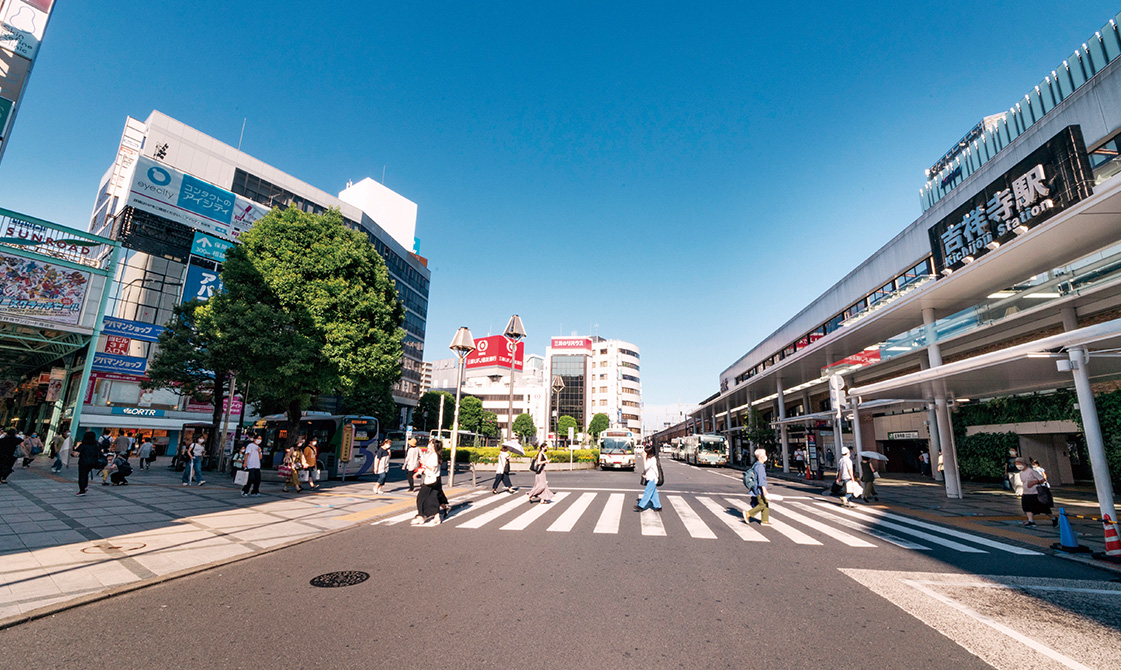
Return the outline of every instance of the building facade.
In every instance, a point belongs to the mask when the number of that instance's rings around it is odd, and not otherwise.
[[[632,343],[620,340],[609,340],[598,336],[552,337],[546,352],[549,379],[559,375],[565,386],[555,399],[552,411],[555,416],[572,416],[584,431],[595,414],[602,413],[609,417],[610,427],[629,430],[636,436],[641,436],[643,411],[639,348]]]

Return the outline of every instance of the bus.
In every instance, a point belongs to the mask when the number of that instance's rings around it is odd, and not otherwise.
[[[727,465],[729,457],[729,448],[725,436],[707,434],[686,436],[682,441],[680,451],[682,455],[679,459],[693,465],[700,465],[723,466]]]
[[[599,466],[602,471],[609,468],[635,470],[635,442],[629,431],[608,429],[602,432],[597,441],[599,452]]]
[[[375,417],[352,415],[334,415],[324,412],[303,412],[297,431],[297,439],[318,438],[319,461],[323,478],[355,477],[370,473],[373,465],[373,451],[377,446],[379,435],[379,422]],[[254,424],[254,432],[264,438],[262,445],[262,466],[274,469],[282,463],[289,436],[288,419],[285,413],[265,417]],[[350,462],[344,464],[340,460],[342,447],[343,427],[348,425],[354,426],[354,438]]]
[[[669,447],[670,453],[673,460],[682,460],[682,438],[673,438],[670,442]]]

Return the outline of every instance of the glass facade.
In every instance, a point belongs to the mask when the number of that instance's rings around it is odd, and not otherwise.
[[[558,416],[572,416],[577,422],[579,427],[586,427],[585,406],[585,393],[586,367],[589,357],[582,355],[553,355],[551,361],[552,375],[560,375],[564,383],[564,388],[555,400]]]

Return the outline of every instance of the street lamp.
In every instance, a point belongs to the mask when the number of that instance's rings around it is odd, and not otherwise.
[[[460,327],[454,337],[449,348],[456,353],[459,358],[457,369],[456,397],[452,430],[451,461],[449,465],[449,488],[454,487],[454,476],[456,452],[458,440],[460,404],[463,372],[466,356],[476,349],[470,330],[466,327]]]
[[[515,314],[510,319],[504,331],[504,336],[507,340],[511,360],[510,371],[511,369],[508,414],[508,439],[514,439],[513,423],[514,425],[513,407],[514,381],[516,350],[518,342],[526,336],[526,333],[519,315]]]
[[[557,420],[557,424],[554,442],[554,447],[559,440],[559,394],[564,390],[565,385],[561,376],[559,375],[555,375],[552,381],[551,388],[554,400],[550,405],[555,403],[557,408],[556,412]],[[550,413],[552,413],[552,407],[550,407]],[[546,428],[546,434],[549,432]]]

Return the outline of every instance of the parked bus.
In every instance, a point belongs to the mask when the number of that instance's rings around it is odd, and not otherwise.
[[[682,438],[673,438],[670,442],[669,448],[671,456],[673,460],[682,460]]]
[[[317,438],[319,454],[318,458],[323,478],[342,477],[344,465],[346,478],[368,474],[373,467],[373,451],[376,447],[379,436],[378,419],[368,416],[346,415],[333,415],[323,412],[304,412],[297,430],[297,439]],[[274,469],[281,464],[288,441],[288,422],[286,414],[266,416],[255,424],[254,431],[264,437],[263,444],[262,466]],[[350,462],[343,464],[340,460],[343,432],[341,428],[347,425],[354,425],[354,439]]]
[[[700,465],[723,466],[727,465],[729,457],[729,450],[726,438],[719,435],[693,435],[683,438],[681,448],[682,455],[679,459],[693,465]]]
[[[630,436],[628,431],[608,429],[602,432],[597,441],[599,452],[599,466],[603,471],[609,468],[635,470],[635,443],[634,438]]]

